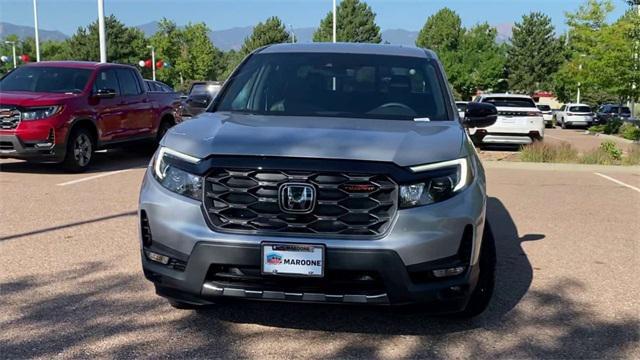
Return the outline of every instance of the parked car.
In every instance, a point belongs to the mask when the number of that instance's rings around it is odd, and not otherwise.
[[[214,81],[204,81],[202,82],[194,82],[191,86],[189,93],[183,105],[183,116],[195,116],[205,111],[222,87],[222,82]]]
[[[462,120],[464,118],[467,107],[468,102],[466,101],[456,101],[456,105],[459,115],[459,116]]]
[[[83,171],[90,165],[95,150],[140,140],[159,140],[168,128],[181,121],[176,111],[180,101],[171,94],[151,93],[146,91],[143,79],[135,68],[126,65],[104,64],[89,62],[39,62],[22,66],[4,76],[0,81],[0,158],[15,158],[29,161],[62,163],[68,170]]]
[[[618,104],[603,104],[597,111],[594,120],[595,123],[600,124],[606,124],[610,120],[614,118],[618,118],[624,120],[631,119],[631,113],[630,108],[626,106],[622,106]]]
[[[486,103],[494,105],[498,110],[498,118],[494,125],[481,129],[470,129],[469,133],[476,144],[481,146],[486,145],[498,144],[505,145],[522,145],[531,143],[534,141],[543,139],[545,126],[542,114],[531,97],[525,95],[505,94],[483,94],[474,99],[475,102]]]
[[[537,107],[541,112],[542,114],[545,126],[552,127],[553,127],[553,112],[550,106],[545,104],[538,104]]]
[[[593,123],[594,115],[590,106],[585,104],[564,104],[556,114],[556,123],[560,125],[563,129],[574,126],[590,127]]]
[[[433,51],[389,45],[316,43],[312,44],[279,44],[258,49],[231,75],[222,92],[205,113],[168,131],[147,171],[140,195],[141,252],[144,275],[155,284],[156,292],[178,308],[196,307],[232,298],[340,304],[424,304],[421,309],[476,315],[485,309],[493,292],[496,256],[494,239],[486,215],[485,177],[480,160],[462,126],[482,127],[494,123],[498,111],[489,103],[469,103],[464,121],[459,120],[441,64]]]

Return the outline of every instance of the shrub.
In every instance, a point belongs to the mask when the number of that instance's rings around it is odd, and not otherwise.
[[[586,153],[581,157],[580,162],[584,164],[612,165],[616,163],[616,160],[612,158],[608,152],[601,148],[596,149]]]
[[[605,130],[605,125],[601,124],[602,125],[597,125],[589,127],[588,130],[589,132],[594,133],[603,133]]]
[[[607,134],[616,134],[619,132],[621,125],[622,127],[623,121],[619,118],[613,118],[608,121],[604,127],[604,133]]]
[[[632,146],[631,146],[627,154],[628,155],[623,158],[623,165],[640,165],[640,145],[634,145]]]
[[[625,123],[620,127],[619,132],[622,137],[629,140],[633,140],[635,141],[640,140],[640,128],[634,125],[629,123]]]
[[[601,143],[600,148],[602,150],[609,155],[612,159],[617,160],[621,160],[622,156],[622,150],[618,148],[614,141],[608,140],[606,140]]]
[[[578,158],[578,152],[568,143],[564,142],[558,145],[553,145],[543,142],[536,142],[532,144],[524,146],[521,151],[520,160],[526,162],[548,162],[565,163],[576,162]]]

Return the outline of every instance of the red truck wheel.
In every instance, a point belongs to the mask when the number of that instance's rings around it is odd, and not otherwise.
[[[90,165],[93,155],[94,147],[92,137],[89,131],[81,128],[73,130],[73,131],[69,137],[67,144],[67,149],[63,165],[67,170],[75,172],[81,172],[86,170]]]

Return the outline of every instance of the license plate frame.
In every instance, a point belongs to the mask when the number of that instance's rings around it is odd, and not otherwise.
[[[326,247],[321,244],[282,243],[267,242],[260,243],[261,252],[260,265],[262,275],[271,276],[301,277],[308,278],[323,278],[325,275],[325,267]],[[312,265],[284,264],[287,259],[292,260],[299,260],[320,261],[320,265]],[[276,263],[269,264],[267,257],[272,254],[280,255],[280,259],[282,263],[274,264]],[[303,270],[294,270],[297,267],[307,268],[306,272]],[[311,253],[311,258],[305,258],[304,255]],[[283,270],[274,269],[274,267],[281,267]],[[307,269],[315,269],[315,271],[310,271]]]

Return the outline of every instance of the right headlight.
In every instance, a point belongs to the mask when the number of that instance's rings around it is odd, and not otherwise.
[[[473,175],[470,166],[470,161],[467,157],[454,160],[429,164],[414,166],[410,168],[413,173],[424,173],[426,177],[417,182],[400,186],[400,208],[406,208],[430,204],[445,200],[453,196],[466,188],[471,182]]]
[[[189,197],[196,200],[202,200],[203,178],[198,175],[192,174],[177,167],[171,164],[172,161],[184,161],[195,164],[201,160],[195,157],[164,147],[160,147],[153,161],[153,174],[155,178],[162,186],[171,191],[178,194]]]

